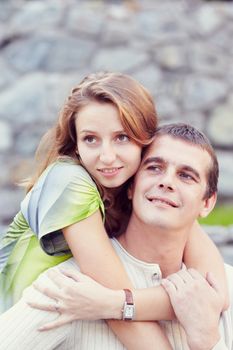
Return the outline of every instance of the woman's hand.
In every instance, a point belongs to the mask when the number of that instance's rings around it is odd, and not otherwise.
[[[106,288],[87,276],[76,270],[65,270],[51,269],[46,272],[46,283],[44,278],[40,278],[32,285],[40,292],[51,299],[45,298],[46,301],[42,303],[35,300],[27,300],[27,302],[31,307],[46,311],[57,312],[59,313],[58,319],[43,326],[38,330],[47,330],[52,329],[73,321],[74,320],[80,320],[117,319],[121,319],[122,315],[121,311],[124,301],[124,292],[120,290],[116,291]]]
[[[196,269],[189,269],[187,270],[182,270],[167,277],[162,283],[169,296],[178,320],[183,327],[186,333],[188,343],[191,349],[212,349],[218,342],[220,338],[219,327],[219,320],[224,302],[224,294],[219,283],[211,273],[207,273],[207,277],[205,279]]]

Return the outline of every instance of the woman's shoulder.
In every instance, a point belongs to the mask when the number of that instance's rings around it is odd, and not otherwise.
[[[44,235],[50,232],[54,232],[58,230],[82,219],[92,210],[93,212],[103,205],[97,187],[85,169],[71,160],[58,159],[55,163],[50,164],[21,203],[21,210],[26,220],[31,228],[40,238]]]
[[[89,183],[92,185],[96,186],[95,183],[88,172],[87,171],[82,165],[78,164],[71,158],[66,157],[62,157],[50,165],[49,166],[44,172],[41,177],[43,180],[43,177],[47,178],[52,178],[54,182],[59,181],[59,183],[64,182],[68,182],[72,181],[76,182],[84,181]]]
[[[46,207],[45,202],[51,204],[57,202],[59,198],[64,202],[64,197],[75,203],[75,198],[80,198],[80,194],[87,193],[98,197],[99,193],[96,184],[84,168],[70,159],[63,158],[57,160],[46,168],[32,188],[21,203],[21,208],[23,215],[27,218],[25,213],[28,207],[33,204],[34,210],[38,207],[39,203]]]

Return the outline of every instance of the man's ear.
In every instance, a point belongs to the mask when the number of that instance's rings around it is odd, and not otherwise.
[[[217,197],[217,193],[215,192],[211,197],[204,200],[203,201],[203,205],[199,214],[199,217],[204,217],[202,218],[209,216],[207,215],[211,212],[214,207],[216,203]]]

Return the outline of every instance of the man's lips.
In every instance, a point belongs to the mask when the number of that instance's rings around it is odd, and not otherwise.
[[[172,200],[164,197],[151,196],[147,196],[147,198],[150,202],[154,202],[163,203],[170,206],[174,208],[178,208],[180,206]]]

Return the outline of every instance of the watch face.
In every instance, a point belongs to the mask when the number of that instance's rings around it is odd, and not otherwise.
[[[124,316],[125,318],[129,318],[132,319],[134,314],[134,305],[126,305],[125,308],[124,312]]]

